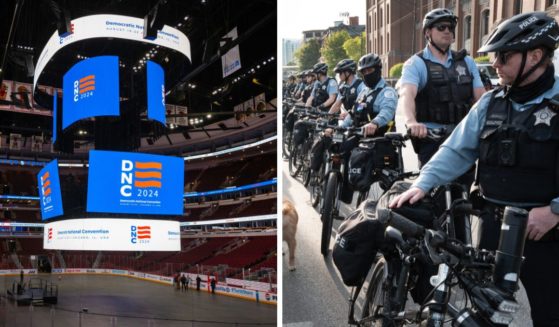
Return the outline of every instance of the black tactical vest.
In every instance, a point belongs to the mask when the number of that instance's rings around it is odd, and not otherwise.
[[[342,103],[345,109],[348,110],[352,108],[358,95],[357,92],[359,86],[364,82],[360,79],[356,79],[353,85],[349,86],[345,82],[341,87],[340,85],[339,91],[343,98]]]
[[[314,83],[315,82],[308,84],[304,87],[302,94],[302,101],[306,103],[307,100],[310,96],[311,95]]]
[[[498,91],[494,91],[489,105],[485,124],[481,134],[479,159],[477,177],[483,196],[500,204],[508,204],[526,207],[547,205],[559,195],[559,95],[555,95],[556,102],[547,99],[523,112],[519,112],[512,109],[510,102],[502,97],[494,97]]]
[[[377,115],[374,111],[373,105],[379,93],[385,89],[383,88],[379,88],[375,90],[367,89],[367,92],[362,92],[360,96],[356,100],[351,110],[349,111],[352,117],[354,127],[361,127],[372,121]],[[379,136],[384,135],[388,128],[388,126],[379,127],[374,134]]]
[[[329,97],[328,90],[328,85],[331,79],[333,78],[327,77],[324,81],[324,82],[320,84],[315,93],[315,95],[313,99],[312,106],[315,107],[320,105],[327,101]],[[325,107],[324,109],[330,109],[330,105],[329,107]]]
[[[427,83],[423,89],[418,93],[415,100],[417,117],[417,122],[432,122],[444,124],[458,124],[470,109],[473,98],[473,77],[464,59],[467,51],[463,50],[459,52],[452,51],[452,64],[450,68],[446,68],[442,65],[423,58],[423,52],[416,53],[425,63],[427,70]]]

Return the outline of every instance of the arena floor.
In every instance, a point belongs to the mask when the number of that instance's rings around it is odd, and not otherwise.
[[[0,286],[2,293],[0,304],[0,326],[31,326],[35,327],[50,326],[165,326],[198,326],[202,327],[219,326],[276,326],[276,306],[202,292],[191,289],[187,292],[176,291],[171,286],[119,276],[63,275],[59,281],[58,275],[47,275],[40,278],[48,279],[57,284],[59,289],[58,304],[52,309],[47,306],[17,306],[5,297],[5,290],[11,287],[13,281],[20,277],[0,277]],[[87,313],[79,312],[87,308]],[[25,282],[29,281],[26,275]]]

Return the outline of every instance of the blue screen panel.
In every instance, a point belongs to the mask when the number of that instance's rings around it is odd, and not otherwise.
[[[119,116],[119,66],[118,57],[114,56],[100,56],[84,60],[73,66],[63,77],[63,101],[62,128],[65,129],[73,123],[85,118],[97,116]]]
[[[156,120],[164,124],[166,123],[165,110],[165,96],[164,73],[161,66],[151,61],[147,61],[147,87],[148,119]]]
[[[63,210],[61,192],[58,170],[58,163],[56,159],[45,166],[37,175],[39,191],[39,196],[42,218],[44,220],[58,216],[63,215]]]
[[[183,158],[136,153],[104,151],[91,150],[89,157],[89,169],[87,203],[87,212],[94,212],[173,215],[182,215],[183,209],[184,163]]]
[[[57,133],[57,99],[58,95],[56,91],[53,93],[55,93],[53,97],[53,124],[52,139],[52,143],[56,143]]]

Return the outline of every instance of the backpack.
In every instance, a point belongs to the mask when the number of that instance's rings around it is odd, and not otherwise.
[[[384,232],[385,228],[382,223],[375,219],[375,215],[376,201],[367,200],[362,203],[357,210],[350,214],[339,227],[338,232],[332,253],[332,257],[335,265],[339,272],[345,285],[350,286],[358,286],[363,282],[376,256],[378,250],[382,245],[384,238]]]
[[[374,164],[372,159],[374,151],[367,147],[358,146],[351,151],[351,153],[348,164],[348,182],[353,188],[355,190],[360,192],[368,190],[374,181],[373,178],[373,168]]]

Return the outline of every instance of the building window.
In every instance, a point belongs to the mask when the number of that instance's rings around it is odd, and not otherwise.
[[[552,5],[556,5],[557,1],[558,0],[547,0],[546,3],[546,8],[552,6]]]
[[[387,20],[386,18],[387,24],[387,25],[390,24],[390,6],[391,5],[387,4],[386,10],[387,16]]]
[[[379,26],[380,24],[379,28],[381,28],[383,25],[383,12],[382,7],[379,12]]]
[[[464,29],[463,31],[464,35],[464,39],[465,41],[471,38],[471,16],[466,16],[464,19]]]
[[[481,36],[483,36],[489,33],[489,9],[482,11],[481,16]]]
[[[522,5],[522,0],[515,0],[514,2],[513,15],[517,15],[517,14],[521,13]]]

